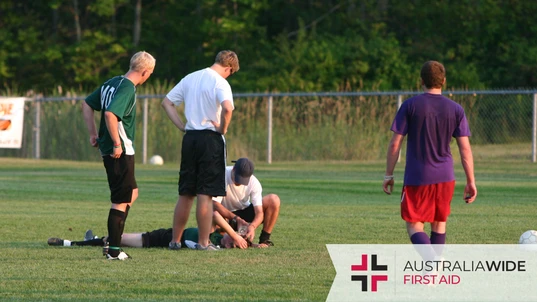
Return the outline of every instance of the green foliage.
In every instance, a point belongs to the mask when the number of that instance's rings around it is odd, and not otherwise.
[[[74,59],[65,65],[65,70],[74,75],[73,81],[77,84],[90,84],[95,87],[101,84],[102,74],[123,74],[128,68],[128,61],[130,58],[127,51],[122,44],[117,42],[114,38],[102,32],[83,31],[84,40],[80,43],[72,46],[66,52]],[[119,67],[118,62],[122,59],[126,60],[127,64]],[[103,56],[103,50],[106,50],[106,56]]]
[[[126,72],[130,55],[139,50],[149,51],[158,59],[154,77],[162,81],[176,81],[192,71],[211,65],[217,52],[223,49],[234,49],[240,57],[241,71],[229,79],[235,91],[312,91],[403,90],[419,88],[419,68],[426,60],[439,60],[447,66],[448,87],[464,87],[470,89],[535,87],[537,83],[537,42],[533,38],[537,32],[534,17],[537,12],[537,1],[484,1],[466,0],[455,2],[437,1],[433,3],[381,0],[339,1],[228,0],[224,1],[166,0],[143,2],[140,22],[141,34],[139,42],[134,42],[133,33],[138,21],[135,16],[135,0],[59,1],[8,0],[0,2],[0,41],[0,79],[3,90],[18,87],[24,91],[32,89],[48,96],[59,85],[90,90],[107,78]]]
[[[118,7],[127,4],[132,1],[126,0],[95,0],[97,1],[92,1],[88,4],[87,9],[90,12],[94,13],[98,16],[105,17],[113,17],[116,13]]]
[[[385,27],[381,24],[376,24],[373,29],[361,30],[346,30],[343,35],[336,36],[324,34],[308,33],[304,28],[304,24],[300,22],[301,29],[297,31],[296,39],[289,39],[289,34],[283,33],[276,38],[277,46],[269,60],[261,59],[256,65],[267,71],[259,78],[257,90],[266,87],[270,90],[293,91],[341,91],[401,89],[405,87],[412,87],[417,78],[412,75],[411,68],[405,62],[405,57],[401,52],[398,41],[391,34],[384,35]],[[276,74],[270,73],[274,66],[279,66]]]

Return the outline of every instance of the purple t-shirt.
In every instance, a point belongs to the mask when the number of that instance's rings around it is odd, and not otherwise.
[[[406,100],[401,106],[397,113],[392,125],[391,130],[396,133],[407,136],[407,144],[406,163],[404,179],[404,185],[426,185],[446,182],[455,180],[453,161],[450,148],[451,137],[462,137],[471,135],[463,107],[443,95],[425,93]]]

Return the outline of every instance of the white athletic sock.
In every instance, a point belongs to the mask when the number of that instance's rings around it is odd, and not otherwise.
[[[63,246],[71,246],[71,241],[67,240],[64,239],[63,242]]]

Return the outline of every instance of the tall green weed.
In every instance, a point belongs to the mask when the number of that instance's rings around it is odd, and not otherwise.
[[[397,109],[397,95],[378,95],[374,96],[339,96],[279,97],[273,99],[272,142],[272,160],[279,161],[322,160],[376,160],[384,158],[387,144],[392,134],[389,130]],[[62,101],[52,101],[40,102],[40,128],[36,127],[37,102],[27,102],[25,106],[25,122],[22,149],[0,149],[0,156],[31,158],[35,155],[36,144],[35,140],[36,132],[40,133],[40,157],[46,159],[61,159],[90,161],[99,160],[99,152],[89,146],[88,135],[82,116],[81,103],[87,93],[70,91],[62,95],[73,99]],[[473,135],[471,139],[473,144],[506,144],[531,142],[532,110],[532,95],[517,94],[499,95],[469,95],[447,95],[465,108]],[[158,82],[151,85],[143,86],[138,91],[137,114],[137,133],[135,143],[138,161],[142,161],[144,108],[147,104],[147,158],[156,154],[161,155],[165,161],[179,162],[183,134],[173,125],[160,105],[164,95],[173,87],[172,83]],[[226,135],[228,158],[232,159],[245,156],[265,162],[268,158],[268,97],[236,97],[231,127]],[[177,108],[179,114],[183,116],[183,106]],[[100,117],[96,113],[96,123]]]

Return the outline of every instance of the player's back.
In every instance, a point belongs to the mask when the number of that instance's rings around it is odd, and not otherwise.
[[[452,137],[461,135],[460,125],[467,122],[464,117],[464,111],[461,106],[448,98],[441,95],[425,93],[409,99],[404,103],[405,107],[407,126],[407,167],[405,175],[405,184],[412,185],[418,185],[445,182],[454,180],[453,161],[451,153],[450,144]]]
[[[181,87],[183,91],[183,95],[185,106],[185,114],[187,118],[187,130],[202,130],[207,129],[214,130],[214,126],[212,125],[211,120],[219,123],[221,108],[220,102],[224,100],[221,91],[226,89],[231,90],[227,81],[215,71],[210,68],[206,68],[192,73],[181,80]]]

